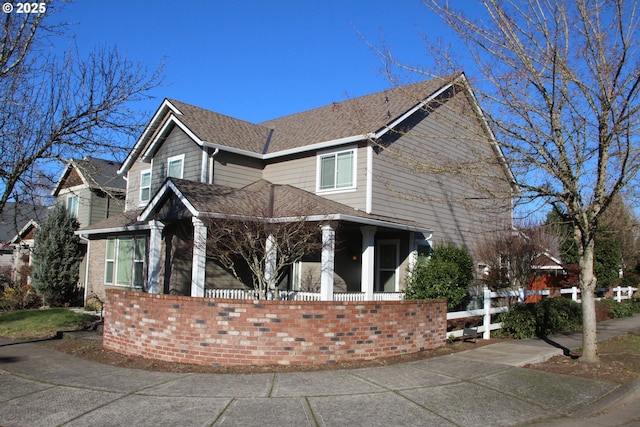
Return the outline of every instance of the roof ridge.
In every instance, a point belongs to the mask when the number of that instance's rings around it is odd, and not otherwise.
[[[334,101],[334,102],[309,109],[277,117],[257,123],[260,125],[264,125],[273,122],[303,114],[311,113],[315,111],[322,110],[328,108],[334,108],[337,106],[351,102],[356,102],[368,98],[372,98],[387,92],[392,92],[401,91],[420,85],[437,80],[441,80],[443,86],[451,82],[464,73],[460,72],[457,72],[443,77],[436,77],[402,85],[395,85],[389,88],[351,98],[348,98],[341,101]]]
[[[267,130],[271,130],[271,128],[263,126],[259,123],[250,122],[250,121],[213,110],[186,102],[177,99],[171,98],[166,98],[166,100],[173,104],[177,103],[182,104],[188,107],[203,111],[212,114],[228,118],[238,122],[242,122],[251,125],[266,128]]]

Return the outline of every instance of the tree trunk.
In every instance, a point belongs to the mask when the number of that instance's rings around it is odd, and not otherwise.
[[[597,335],[596,326],[597,328],[595,305],[595,291],[597,280],[593,273],[594,261],[594,243],[593,238],[584,248],[579,260],[580,272],[580,282],[582,305],[583,333],[583,345],[582,354],[579,360],[585,363],[599,363]]]

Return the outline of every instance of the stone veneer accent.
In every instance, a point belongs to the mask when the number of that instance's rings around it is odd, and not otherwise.
[[[372,359],[411,353],[444,346],[446,335],[446,300],[346,302],[328,301],[318,302],[262,301],[199,298],[167,295],[158,295],[119,290],[106,290],[106,296],[103,343],[105,348],[124,354],[175,362],[206,365],[308,365]]]

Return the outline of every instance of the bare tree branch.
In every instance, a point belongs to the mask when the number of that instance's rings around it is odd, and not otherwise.
[[[131,103],[149,98],[151,90],[161,84],[162,67],[152,71],[121,54],[114,48],[98,47],[86,58],[82,59],[72,50],[61,57],[47,56],[39,42],[50,35],[50,29],[45,27],[43,14],[26,14],[20,23],[13,21],[22,15],[3,14],[4,24],[3,38],[0,42],[0,139],[0,213],[8,201],[20,193],[34,190],[33,172],[37,170],[51,182],[55,182],[54,175],[58,169],[52,170],[51,164],[86,155],[114,157],[120,155],[130,148],[132,139],[138,136],[143,126],[142,118],[131,109]]]
[[[521,190],[519,203],[542,202],[563,207],[573,230],[580,260],[580,281],[583,303],[583,362],[598,361],[595,322],[594,292],[597,279],[593,273],[594,243],[603,215],[620,192],[631,184],[637,184],[640,166],[640,64],[637,59],[640,46],[638,34],[638,2],[621,0],[526,0],[483,0],[483,15],[472,18],[446,1],[422,0],[428,9],[439,16],[456,32],[474,60],[479,73],[474,82],[474,90],[487,119],[516,177]],[[385,49],[378,49],[388,68],[405,72],[410,67],[400,63]],[[434,68],[454,62],[449,52],[432,43],[430,50],[439,57]],[[421,67],[415,70],[419,74],[434,73],[430,68]]]

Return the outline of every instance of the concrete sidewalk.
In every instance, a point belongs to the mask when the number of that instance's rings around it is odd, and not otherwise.
[[[337,371],[265,374],[200,374],[152,372],[102,365],[54,351],[35,343],[15,343],[0,339],[0,426],[126,426],[197,426],[419,426],[556,425],[560,426],[587,425],[601,426],[640,425],[640,381],[623,387],[616,384],[530,370],[520,367],[526,364],[545,360],[568,349],[578,348],[581,344],[581,334],[566,334],[547,339],[504,342],[446,356],[389,366]],[[599,324],[599,338],[603,340],[640,328],[640,316]]]

